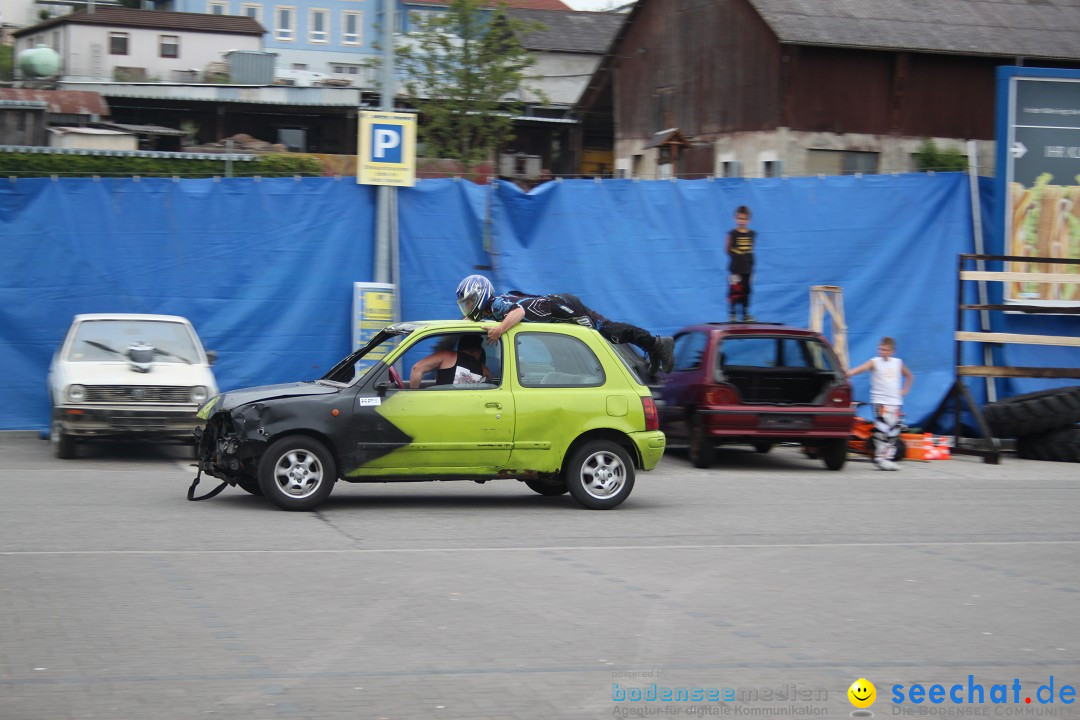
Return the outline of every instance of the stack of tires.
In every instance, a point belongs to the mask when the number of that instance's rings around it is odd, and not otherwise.
[[[1026,459],[1080,463],[1080,385],[1019,395],[983,406],[983,414],[995,437],[1017,439],[1017,455]]]

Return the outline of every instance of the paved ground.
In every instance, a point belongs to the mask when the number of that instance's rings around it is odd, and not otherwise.
[[[96,718],[165,720],[175,718],[578,718],[674,716],[849,717],[848,685],[863,676],[877,685],[876,716],[1080,717],[1079,704],[1061,703],[1063,686],[1080,687],[1080,475],[1076,465],[1027,462],[1008,457],[997,467],[969,458],[905,465],[899,473],[879,472],[863,460],[835,473],[785,447],[767,455],[725,450],[713,471],[695,470],[678,454],[667,455],[656,472],[642,474],[631,500],[613,512],[584,511],[567,497],[543,498],[515,482],[340,486],[319,513],[290,515],[233,488],[208,502],[187,503],[184,496],[193,472],[177,452],[103,446],[74,461],[53,460],[46,442],[21,434],[0,434],[4,496],[0,522],[0,719]],[[955,689],[962,702],[911,704],[907,694],[915,683]],[[700,701],[646,701],[655,692],[701,689]],[[1055,703],[1040,705],[1038,689],[1053,682]],[[1006,686],[1008,704],[990,703],[997,684]],[[897,685],[905,702],[891,702]]]

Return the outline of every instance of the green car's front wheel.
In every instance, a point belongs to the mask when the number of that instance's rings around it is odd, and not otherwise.
[[[622,503],[632,491],[635,479],[635,468],[627,451],[620,445],[609,440],[595,440],[586,443],[572,452],[564,471],[566,485],[572,497],[581,504],[591,509],[611,509]]]
[[[256,496],[261,496],[264,495],[257,479],[247,476],[241,476],[236,479],[236,485],[246,492]]]
[[[258,468],[258,482],[263,494],[279,507],[286,510],[301,511],[313,509],[330,495],[337,477],[336,465],[333,457],[324,444],[313,438],[301,434],[280,438],[269,446],[260,460]]]

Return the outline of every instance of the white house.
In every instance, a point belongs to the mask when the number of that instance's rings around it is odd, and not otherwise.
[[[53,127],[49,129],[50,137],[49,146],[72,149],[80,149],[132,151],[138,150],[138,138],[134,133],[98,128],[74,127]]]
[[[108,7],[98,7],[93,12],[83,11],[60,16],[14,32],[16,53],[43,43],[60,53],[63,79],[67,81],[99,81],[103,80],[181,82],[201,81],[206,68],[222,62],[224,53],[231,51],[262,51],[265,30],[259,22],[249,17],[167,12]]]

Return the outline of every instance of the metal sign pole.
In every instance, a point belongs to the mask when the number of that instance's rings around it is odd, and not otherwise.
[[[374,278],[376,282],[389,283],[393,281],[392,260],[397,254],[395,245],[397,240],[394,230],[396,225],[393,221],[392,214],[395,210],[396,200],[396,188],[392,186],[380,185],[377,190],[376,240],[374,258]],[[394,38],[395,0],[382,0],[382,53],[380,109],[392,111],[394,107]],[[399,314],[395,308],[395,321]]]

